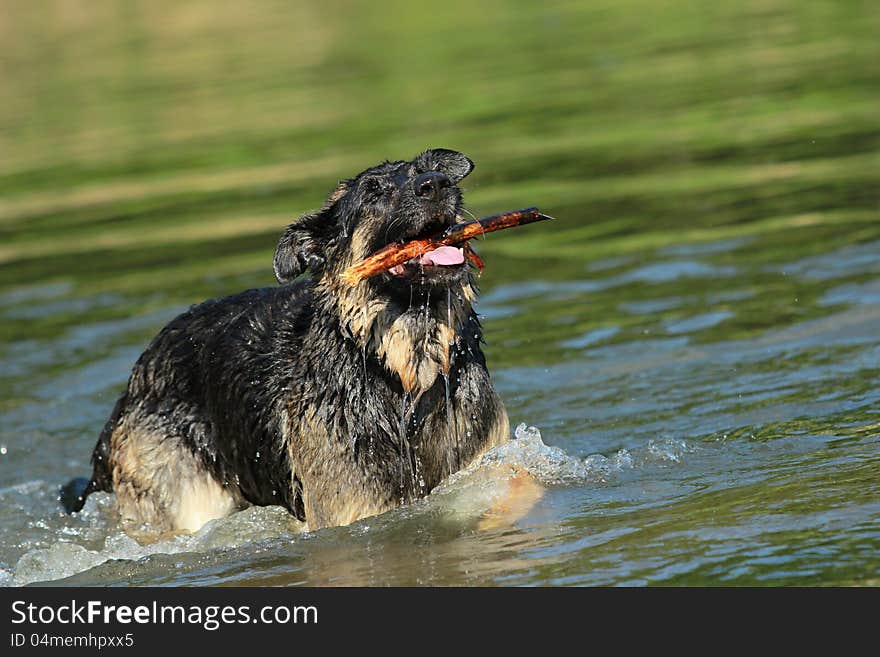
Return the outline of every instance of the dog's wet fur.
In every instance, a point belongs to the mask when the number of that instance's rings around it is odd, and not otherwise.
[[[477,293],[473,269],[467,264],[449,266],[408,264],[397,275],[386,272],[351,286],[341,280],[342,272],[388,243],[426,236],[463,219],[459,181],[471,172],[474,163],[456,151],[432,149],[409,161],[385,162],[339,184],[319,211],[304,216],[285,229],[275,252],[274,269],[280,286],[248,291],[198,304],[169,323],[141,355],[99,438],[92,457],[92,478],[72,481],[62,489],[61,500],[68,512],[79,512],[90,492],[114,491],[119,514],[126,526],[153,531],[195,531],[208,521],[249,505],[283,505],[310,529],[347,524],[427,495],[438,483],[510,436],[504,404],[493,388],[481,348],[481,327],[472,305]]]

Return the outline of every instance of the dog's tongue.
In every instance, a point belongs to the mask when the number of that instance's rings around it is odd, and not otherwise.
[[[441,246],[422,255],[419,260],[420,264],[435,265],[457,265],[464,262],[463,249],[450,246]]]

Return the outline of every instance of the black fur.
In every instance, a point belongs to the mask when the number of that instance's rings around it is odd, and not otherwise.
[[[464,290],[476,286],[470,267],[409,267],[405,275],[382,274],[366,281],[356,297],[337,281],[341,270],[389,242],[406,239],[458,220],[462,199],[457,183],[473,169],[473,163],[460,153],[435,148],[408,162],[386,162],[340,184],[321,210],[290,225],[281,236],[273,264],[280,286],[248,291],[197,305],[168,324],[142,354],[94,449],[92,479],[66,485],[61,500],[69,513],[80,510],[91,491],[111,491],[121,478],[114,435],[125,421],[158,435],[176,436],[215,480],[252,505],[281,505],[313,527],[336,523],[348,506],[368,500],[369,508],[386,509],[426,494],[447,476],[475,458],[507,431],[503,405],[493,391],[480,345],[481,327]],[[454,323],[448,373],[438,370],[430,384],[406,390],[402,379],[381,353],[382,326],[395,320],[414,351],[434,337],[425,327],[441,325],[449,319]],[[453,183],[439,198],[426,201],[413,193],[412,180],[423,171],[441,171]],[[384,308],[359,335],[354,327],[361,311],[353,299],[382,303]],[[307,270],[311,278],[291,282]],[[363,237],[363,254],[354,252]]]

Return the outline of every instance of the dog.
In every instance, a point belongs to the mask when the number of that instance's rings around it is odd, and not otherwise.
[[[280,285],[202,302],[171,321],[153,340],[138,360],[93,450],[91,479],[77,478],[62,488],[60,498],[67,512],[78,512],[93,491],[113,492],[124,525],[160,532],[195,532],[206,523],[250,505],[282,505],[310,530],[347,524],[422,498],[446,478],[510,438],[506,407],[493,387],[482,350],[482,329],[473,305],[478,294],[475,271],[457,249],[426,255],[354,285],[344,283],[341,273],[387,244],[432,235],[464,219],[460,182],[475,166],[463,153],[431,148],[409,161],[387,161],[339,183],[318,211],[301,217],[284,230],[274,254],[274,272]]]

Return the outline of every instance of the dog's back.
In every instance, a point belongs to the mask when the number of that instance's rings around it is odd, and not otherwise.
[[[174,319],[161,331],[136,362],[126,388],[100,436],[92,456],[93,470],[91,489],[70,498],[67,505],[72,512],[80,509],[89,491],[115,491],[130,523],[182,529],[196,528],[212,517],[222,516],[246,502],[259,505],[280,504],[297,511],[291,496],[290,471],[275,407],[292,369],[278,366],[293,357],[298,349],[299,324],[306,320],[308,288],[302,283],[275,288],[256,289],[199,304]]]

